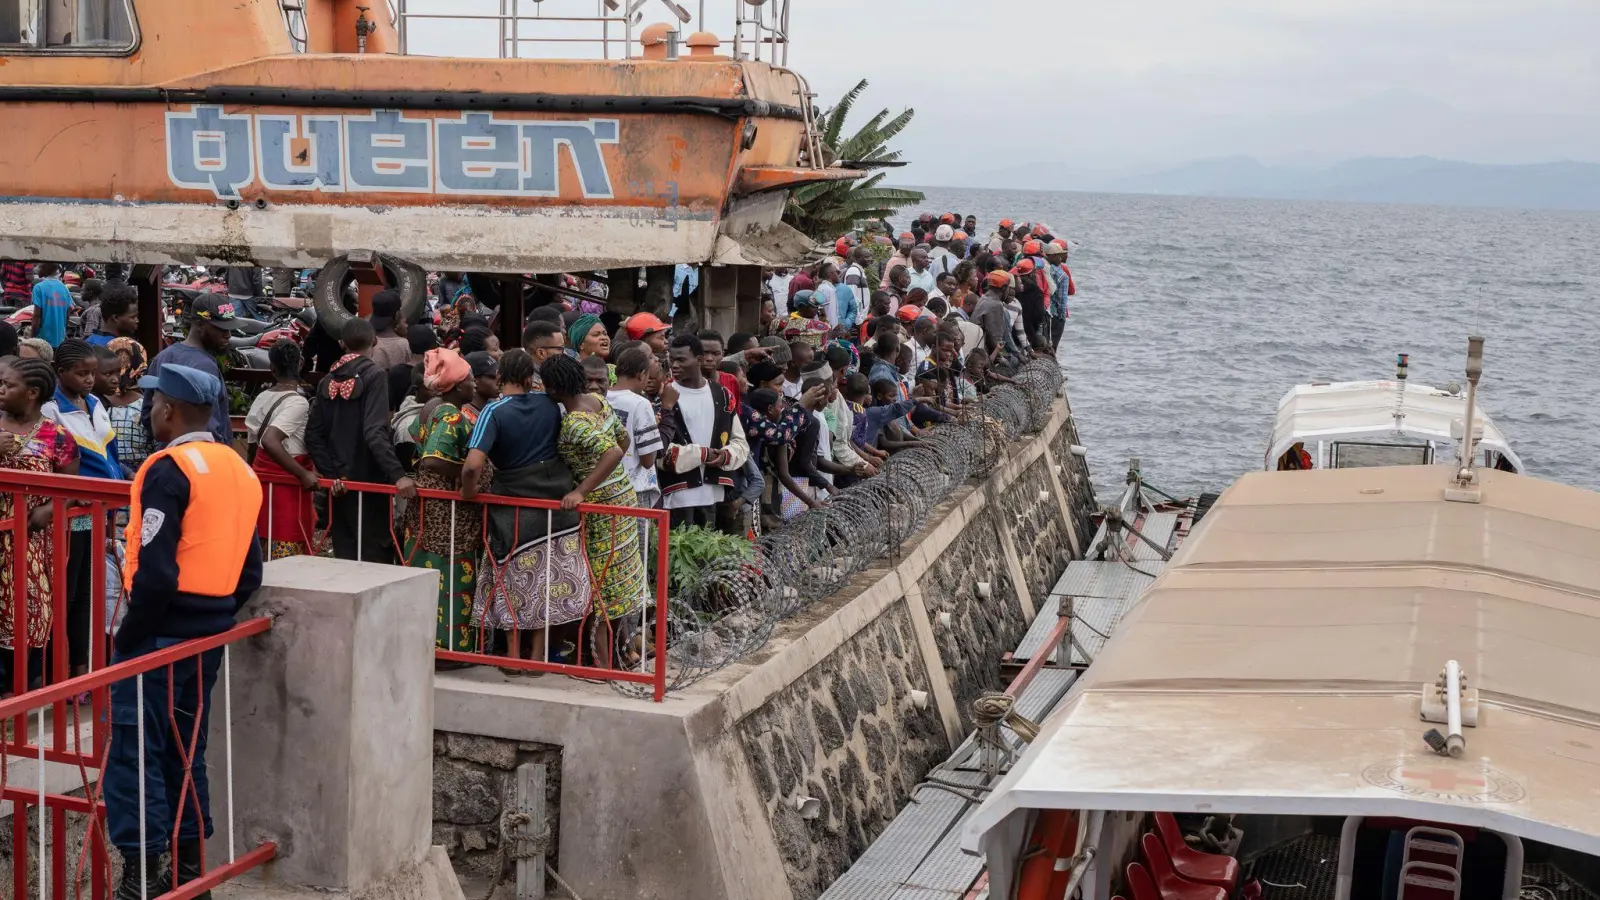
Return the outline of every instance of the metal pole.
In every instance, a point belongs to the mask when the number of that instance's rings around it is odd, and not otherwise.
[[[544,632],[543,649],[544,662],[548,663],[550,652],[551,587],[552,563],[552,558],[558,544],[553,534],[553,511],[547,509],[545,567],[544,592],[544,611],[543,628]]]
[[[1476,393],[1483,368],[1483,353],[1484,337],[1472,335],[1469,339],[1469,349],[1466,375],[1468,382],[1468,390],[1463,428],[1462,455],[1462,470],[1457,480],[1464,486],[1473,480],[1475,430],[1475,409]]]
[[[511,0],[511,48],[512,58],[520,58],[520,0]]]
[[[235,809],[234,786],[233,751],[231,723],[231,685],[230,646],[223,646],[222,675],[224,695],[224,714],[228,817],[227,826],[229,863],[236,862],[235,833]]]
[[[781,65],[787,68],[788,64],[789,42],[788,38],[790,5],[789,0],[781,0],[782,4],[781,26],[782,32],[782,60]]]
[[[457,502],[453,498],[450,502],[450,524],[448,573],[445,585],[445,595],[448,608],[447,617],[447,632],[445,649],[453,649],[454,640],[455,618],[454,608],[455,598],[454,576],[456,569],[455,555],[456,551],[456,537],[455,532],[457,517]],[[422,519],[422,511],[419,498],[419,529]]]
[[[1457,660],[1447,660],[1445,671],[1445,687],[1447,715],[1447,751],[1452,758],[1460,758],[1465,753],[1465,740],[1461,733],[1462,728],[1461,715],[1461,687],[1462,679],[1460,666]]]
[[[144,693],[143,673],[136,675],[136,695],[137,739],[139,743],[137,773],[139,783],[138,790],[139,840],[140,846],[139,859],[140,900],[149,900],[147,888],[148,882],[147,859],[148,861],[146,825],[146,781]]]
[[[38,832],[39,897],[49,896],[47,876],[45,844],[45,835],[48,818],[48,810],[46,806],[45,775],[46,763],[45,750],[45,709],[42,705],[38,710],[38,782],[39,810],[37,822]],[[16,815],[20,808],[21,804],[13,804],[13,827],[26,827],[26,817],[24,810],[20,816]],[[55,851],[65,854],[65,846],[56,846]],[[20,736],[19,743],[26,743],[26,734]],[[58,645],[56,649],[58,653],[62,648]]]

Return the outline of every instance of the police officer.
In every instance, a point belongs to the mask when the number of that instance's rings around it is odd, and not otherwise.
[[[211,406],[221,387],[216,375],[171,363],[139,381],[139,387],[152,390],[151,437],[165,448],[148,457],[133,481],[123,585],[128,598],[126,614],[114,638],[115,661],[124,661],[193,639],[221,633],[233,627],[235,615],[261,583],[262,559],[254,531],[263,492],[253,472],[232,448],[216,442],[210,430]],[[205,755],[211,692],[223,652],[218,648],[143,675],[143,739],[141,744],[137,687],[132,677],[111,687],[112,735],[103,780],[110,840],[124,856],[124,875],[115,898],[125,900],[156,897],[177,886],[200,877],[202,840],[212,834]],[[173,868],[160,865],[161,854],[172,846],[174,824],[179,814]],[[144,774],[143,840],[141,844],[139,769],[142,753]],[[190,741],[195,740],[186,794],[184,758]]]

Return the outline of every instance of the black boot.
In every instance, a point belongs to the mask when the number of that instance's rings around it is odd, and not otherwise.
[[[123,876],[113,900],[151,900],[170,890],[165,884],[168,879],[164,876],[165,870],[160,854],[144,856],[144,883],[141,887],[140,871],[141,857],[137,854],[125,854],[123,858]]]
[[[188,841],[180,840],[177,847],[177,871],[179,887],[198,879],[204,875],[201,856],[202,842],[197,839]],[[196,895],[195,900],[211,900],[211,891],[206,891]]]

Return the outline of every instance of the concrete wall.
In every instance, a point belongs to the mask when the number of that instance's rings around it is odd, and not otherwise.
[[[229,887],[241,898],[295,892],[309,896],[383,898],[387,900],[450,900],[461,895],[442,855],[430,846],[433,630],[439,577],[436,571],[301,556],[267,563],[263,585],[244,610],[245,617],[271,617],[273,629],[231,646],[233,775],[231,795],[237,807],[231,815],[242,848],[270,841],[278,846],[275,858]],[[211,809],[220,826],[209,847],[214,859],[225,859],[229,793],[214,789]],[[217,751],[225,745],[223,716],[214,716],[211,736],[213,785],[223,761]]]
[[[550,804],[559,833],[556,867],[587,900],[695,897],[704,900],[812,900],[880,833],[927,771],[967,732],[972,698],[1000,686],[999,658],[1014,646],[1060,572],[1088,538],[1094,498],[1083,459],[1070,452],[1077,437],[1063,400],[1041,434],[1017,443],[987,480],[957,490],[891,564],[859,574],[845,589],[780,626],[762,652],[654,705],[622,698],[606,688],[555,677],[509,683],[493,670],[479,669],[437,676],[435,772],[460,772],[463,763],[503,772],[506,767],[467,760],[450,743],[475,734],[503,742],[498,761],[533,745],[559,747],[559,801]],[[436,839],[459,838],[452,857],[462,874],[478,875],[490,840],[467,837],[480,825],[441,821],[436,791]],[[797,794],[821,800],[817,817],[802,819],[793,802]]]

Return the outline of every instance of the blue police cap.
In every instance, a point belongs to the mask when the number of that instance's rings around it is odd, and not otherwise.
[[[199,405],[211,405],[221,391],[221,384],[218,378],[208,373],[191,367],[175,364],[165,364],[157,375],[146,375],[138,380],[139,388],[154,390],[174,400]]]

